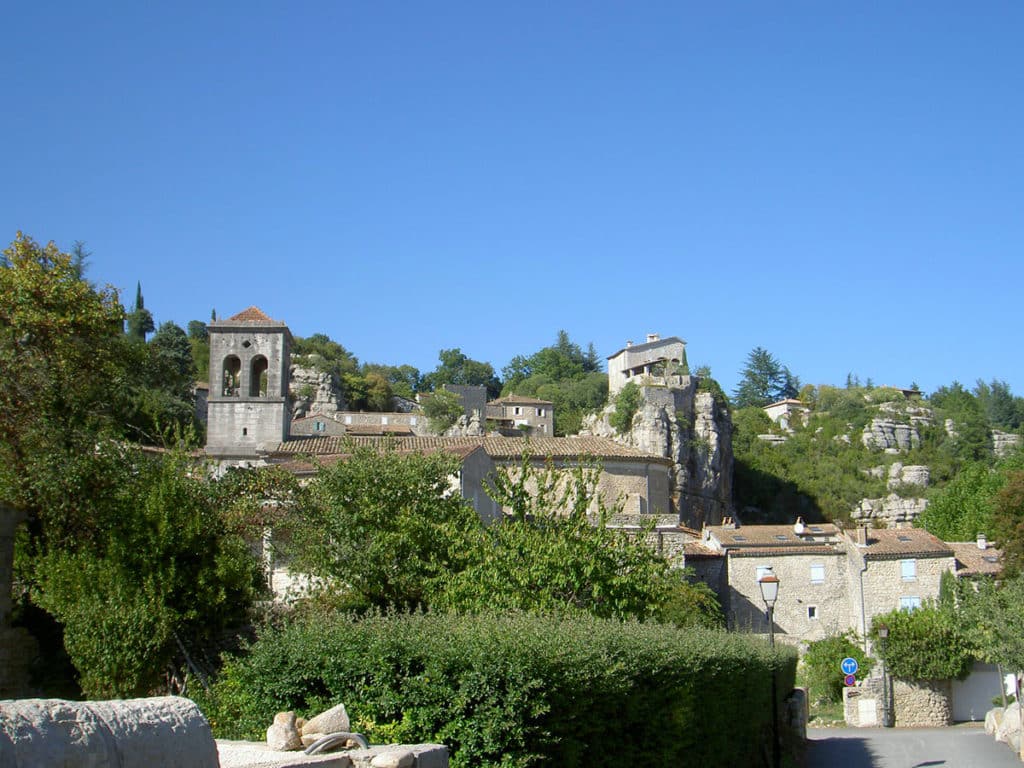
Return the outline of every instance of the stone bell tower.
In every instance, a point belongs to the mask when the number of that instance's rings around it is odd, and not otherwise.
[[[248,458],[273,450],[288,437],[290,428],[290,409],[288,398],[291,334],[284,322],[272,320],[255,306],[227,319],[214,321],[208,324],[210,352],[210,381],[206,449],[208,454],[221,458]]]

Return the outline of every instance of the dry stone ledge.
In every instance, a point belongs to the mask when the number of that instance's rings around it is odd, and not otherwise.
[[[39,766],[59,766],[63,768],[218,768],[218,753],[209,725],[197,706],[190,700],[178,697],[156,697],[144,699],[80,702],[51,699],[33,699],[0,701],[0,766],[15,768],[35,768]]]
[[[264,744],[225,740],[217,740],[220,759],[220,768],[305,768],[310,765],[319,768],[374,768],[373,761],[381,755],[389,755],[380,759],[377,764],[399,759],[407,763],[410,758],[401,756],[411,754],[414,768],[449,768],[448,748],[441,744],[395,745],[376,745],[366,749],[353,749],[342,752],[332,752],[310,755],[299,752],[275,752]]]

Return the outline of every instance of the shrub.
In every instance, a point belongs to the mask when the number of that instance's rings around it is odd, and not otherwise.
[[[276,712],[290,709],[306,715],[343,701],[356,729],[375,742],[442,742],[450,747],[452,767],[496,765],[515,767],[547,763],[564,766],[618,766],[641,759],[652,764],[718,766],[757,765],[770,727],[770,680],[775,670],[780,700],[793,685],[796,656],[786,648],[775,654],[762,642],[743,636],[700,630],[682,632],[665,625],[628,623],[584,617],[406,615],[297,621],[280,630],[267,630],[245,656],[228,660],[219,679],[200,703],[218,736],[260,738]]]
[[[830,636],[818,641],[811,642],[802,662],[811,701],[818,702],[839,702],[842,698],[842,692],[844,685],[844,676],[839,666],[842,659],[849,657],[855,658],[859,665],[860,674],[866,676],[873,666],[874,662],[855,641],[854,635],[850,632]]]
[[[931,604],[913,611],[896,611],[874,618],[870,635],[874,646],[878,651],[892,677],[905,680],[928,680],[961,679],[968,673],[978,654],[976,643],[968,636],[968,631],[951,608]],[[877,627],[882,624],[888,625],[889,635],[883,649],[877,634]]]
[[[631,428],[633,419],[638,411],[643,398],[640,388],[634,382],[628,382],[617,394],[614,402],[615,410],[609,417],[609,423],[617,432],[622,433],[628,432]]]

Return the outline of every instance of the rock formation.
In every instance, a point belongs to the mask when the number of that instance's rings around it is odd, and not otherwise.
[[[724,517],[732,513],[733,456],[731,438],[732,426],[727,406],[717,401],[711,392],[700,390],[698,377],[674,377],[671,386],[641,386],[642,403],[628,432],[620,434],[609,424],[609,417],[616,407],[611,404],[601,412],[585,418],[580,434],[605,437],[640,450],[672,459],[673,467],[671,474],[673,510],[682,524],[699,529],[704,524],[719,524]]]
[[[904,498],[894,494],[878,499],[863,499],[851,513],[851,517],[854,522],[885,524],[881,527],[899,527],[899,525],[912,523],[924,510],[927,506],[927,500],[923,498]]]
[[[332,415],[344,410],[346,406],[339,384],[330,373],[323,372],[315,368],[293,363],[291,367],[290,394],[293,402],[292,417],[296,418],[313,413]]]
[[[917,426],[912,423],[903,423],[886,417],[876,417],[863,430],[862,441],[866,448],[883,450],[888,453],[896,453],[905,452],[920,446],[921,439]]]

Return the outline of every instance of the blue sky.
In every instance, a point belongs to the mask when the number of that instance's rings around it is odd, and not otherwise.
[[[93,252],[89,277],[118,286],[129,304],[138,280],[157,323],[227,316],[255,304],[302,336],[325,332],[363,360],[435,368],[438,349],[455,347],[496,367],[553,342],[559,328],[606,356],[651,331],[686,338],[691,365],[706,364],[730,392],[750,349],[763,345],[807,383],[844,384],[847,374],[930,391],[950,381],[1000,378],[1024,395],[1024,363],[1018,347],[1024,235],[1024,46],[1024,5],[1017,2],[697,3],[447,3],[257,2],[17,3],[5,10],[7,41],[0,51],[1,237],[8,243],[18,230],[67,248],[79,239]]]

